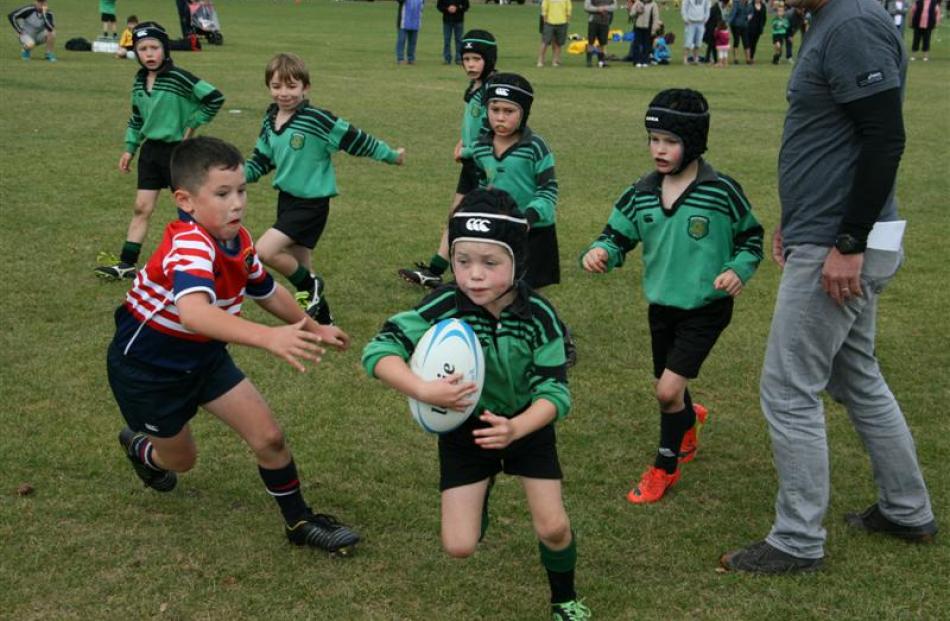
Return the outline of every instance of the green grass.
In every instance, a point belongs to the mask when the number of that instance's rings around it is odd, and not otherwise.
[[[226,45],[196,54],[178,53],[178,63],[222,89],[228,104],[205,133],[227,138],[249,153],[268,99],[262,80],[265,62],[275,51],[295,50],[311,65],[314,101],[409,153],[404,169],[341,156],[336,161],[341,193],[316,256],[339,322],[353,337],[354,347],[303,376],[263,352],[237,348],[234,356],[268,399],[288,433],[310,503],[358,526],[366,539],[357,557],[343,562],[289,547],[280,533],[278,512],[262,489],[250,453],[233,433],[205,414],[193,422],[202,457],[173,494],[160,496],[140,487],[114,441],[121,421],[105,380],[104,356],[123,285],[99,283],[91,274],[98,249],[118,250],[128,222],[135,181],[117,172],[134,64],[99,54],[65,52],[61,45],[74,35],[93,39],[99,27],[94,2],[51,1],[59,26],[60,63],[19,62],[13,36],[1,41],[0,258],[8,266],[0,304],[0,425],[0,619],[106,618],[523,619],[545,619],[547,588],[520,488],[514,480],[501,480],[492,499],[493,525],[477,556],[463,563],[449,559],[439,550],[436,442],[412,424],[404,398],[365,377],[358,365],[360,349],[389,314],[414,304],[420,293],[396,280],[395,269],[432,254],[458,173],[450,157],[458,130],[464,79],[458,68],[441,66],[441,29],[435,9],[427,7],[415,68],[394,66],[394,4],[231,0],[218,2]],[[581,364],[570,374],[576,409],[559,428],[567,505],[579,537],[578,587],[599,619],[909,619],[946,617],[948,539],[924,548],[846,532],[840,516],[874,501],[875,491],[865,454],[840,406],[827,408],[833,474],[826,570],[817,575],[771,579],[715,573],[719,553],[764,536],[771,523],[776,480],[756,386],[780,271],[766,262],[738,303],[736,316],[693,389],[712,411],[700,454],[669,498],[656,506],[632,507],[622,497],[653,453],[658,427],[650,386],[649,343],[636,259],[610,277],[592,278],[577,270],[575,257],[603,226],[614,198],[649,166],[642,125],[644,106],[660,88],[685,85],[701,89],[713,105],[709,160],[740,180],[768,231],[777,223],[776,161],[789,66],[731,67],[723,72],[691,67],[587,70],[575,55],[560,70],[536,69],[537,7],[476,5],[465,23],[494,31],[500,42],[500,68],[525,73],[537,90],[530,124],[547,139],[558,159],[563,283],[547,292],[576,333]],[[931,62],[911,65],[906,100],[908,141],[898,180],[902,212],[909,220],[906,266],[881,303],[877,352],[914,432],[937,514],[945,518],[950,491],[948,401],[945,270],[950,258],[946,224],[949,56],[946,24],[936,34]],[[274,219],[275,193],[264,182],[250,189],[249,229],[259,235]],[[122,0],[118,9],[177,28],[172,1]],[[149,251],[173,211],[166,195],[148,238]],[[586,32],[579,3],[571,30]],[[679,35],[676,12],[668,8],[663,17]],[[21,498],[13,490],[28,481],[36,492]]]

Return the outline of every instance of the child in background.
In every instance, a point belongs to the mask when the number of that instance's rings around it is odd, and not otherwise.
[[[687,89],[668,89],[654,97],[644,117],[656,170],[634,182],[617,200],[604,231],[582,257],[582,267],[590,273],[603,273],[623,265],[626,254],[643,242],[643,291],[648,301],[656,396],[660,411],[660,441],[655,460],[626,498],[635,504],[657,502],[680,478],[679,464],[691,461],[697,452],[699,427],[706,422],[707,410],[692,401],[686,384],[696,376],[719,336],[731,320],[734,302],[762,259],[762,231],[738,183],[714,169],[700,157],[706,149],[709,120],[708,104],[701,93]]]
[[[653,56],[654,62],[658,65],[668,65],[671,57],[670,45],[675,41],[675,33],[663,33],[661,28],[661,33],[655,38],[653,48]]]
[[[322,235],[329,215],[330,199],[338,194],[334,169],[331,158],[334,152],[342,150],[354,156],[368,157],[391,164],[401,165],[404,160],[404,148],[395,149],[328,111],[311,105],[307,99],[311,86],[309,72],[302,59],[293,54],[277,54],[265,68],[265,83],[274,102],[267,108],[255,149],[244,165],[247,181],[252,184],[271,171],[276,170],[272,186],[278,190],[277,221],[257,240],[256,249],[264,263],[282,273],[298,291],[297,297],[309,316],[321,324],[330,325],[333,320],[324,292],[325,280],[312,273],[312,251]]]
[[[133,31],[138,24],[138,18],[134,15],[130,15],[127,19],[126,29],[121,34],[119,41],[119,48],[116,53],[116,57],[124,59],[134,57],[134,51],[130,57],[129,53],[132,52],[133,47],[132,43]]]
[[[562,474],[557,453],[554,423],[567,415],[572,403],[566,377],[563,334],[554,308],[525,283],[528,222],[506,191],[478,189],[466,195],[448,224],[451,262],[456,282],[435,290],[414,309],[393,315],[363,351],[362,361],[366,372],[406,395],[432,405],[460,409],[469,406],[474,383],[460,381],[460,373],[427,383],[411,372],[406,362],[423,334],[439,320],[459,317],[474,329],[484,353],[486,380],[474,413],[458,429],[438,436],[441,502],[441,534],[443,549],[455,559],[472,556],[488,527],[488,498],[496,475],[501,471],[520,478],[539,543],[540,559],[549,579],[551,610],[555,621],[588,620],[591,614],[575,593],[576,540],[562,498]]]
[[[497,60],[497,43],[492,33],[482,30],[473,30],[466,33],[462,40],[462,67],[470,81],[463,96],[465,104],[462,120],[461,137],[455,147],[453,156],[456,162],[461,163],[461,169],[451,208],[455,209],[467,193],[478,187],[478,172],[471,153],[475,142],[484,130],[487,108],[485,101],[485,83],[494,74]],[[442,285],[442,275],[449,266],[447,230],[443,230],[438,252],[430,258],[429,263],[417,262],[415,267],[398,270],[399,275],[408,282],[430,288]]]
[[[190,137],[196,128],[211,121],[223,105],[224,97],[214,86],[173,64],[170,54],[168,34],[157,22],[143,22],[133,32],[133,47],[141,69],[137,72],[132,89],[132,112],[125,135],[125,149],[118,163],[119,172],[129,173],[134,154],[142,144],[137,169],[137,190],[134,211],[119,258],[100,252],[100,265],[94,269],[96,276],[110,280],[130,279],[135,277],[136,265],[161,188],[171,187],[170,168],[171,151],[182,141]]]
[[[785,16],[785,8],[783,4],[777,4],[775,8],[776,13],[771,22],[771,27],[773,50],[772,64],[778,64],[782,54],[784,43],[788,33],[789,27],[789,21]]]
[[[159,492],[170,492],[177,484],[177,475],[193,468],[197,450],[189,423],[201,407],[236,431],[253,451],[266,491],[274,498],[285,521],[285,536],[295,545],[316,547],[335,554],[347,555],[360,537],[331,516],[314,514],[303,498],[295,463],[276,419],[256,388],[235,364],[227,349],[228,342],[263,348],[303,373],[303,361],[320,362],[323,343],[340,350],[347,348],[350,337],[336,327],[319,326],[304,314],[287,290],[274,282],[258,260],[251,237],[241,223],[246,211],[246,189],[241,154],[233,146],[215,138],[201,137],[185,141],[175,149],[170,166],[180,218],[167,226],[162,242],[139,274],[115,315],[116,331],[107,356],[108,381],[127,425],[118,435],[123,452],[143,484]],[[274,328],[246,320],[239,316],[245,294],[287,325]]]
[[[714,39],[717,56],[717,60],[716,67],[727,67],[730,48],[730,33],[729,28],[725,21],[720,20],[714,34]]]
[[[102,40],[117,39],[116,24],[116,0],[99,0],[99,8],[102,25]]]

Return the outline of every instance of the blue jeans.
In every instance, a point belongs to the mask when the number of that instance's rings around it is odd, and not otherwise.
[[[463,31],[463,22],[443,22],[443,58],[446,63],[452,62],[451,44],[453,37],[455,44],[455,54],[454,58],[455,62],[461,62],[461,50]]]
[[[878,490],[878,506],[886,518],[906,526],[918,526],[933,520],[929,496],[917,461],[915,444],[898,403],[885,382],[875,356],[875,325],[878,297],[898,269],[903,259],[902,253],[869,249],[865,252],[861,278],[863,297],[852,297],[841,307],[820,288],[821,272],[829,247],[804,244],[791,247],[783,273],[775,306],[760,383],[761,404],[769,428],[779,488],[775,503],[775,521],[766,542],[779,549],[800,558],[822,558],[826,536],[822,523],[829,502],[830,488],[825,414],[820,393],[824,390],[844,406],[867,451]]]
[[[413,30],[399,29],[397,34],[396,51],[396,56],[397,62],[402,62],[405,58],[410,63],[414,63],[415,59],[415,51],[418,34],[418,30]]]

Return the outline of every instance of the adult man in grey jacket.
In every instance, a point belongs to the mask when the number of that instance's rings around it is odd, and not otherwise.
[[[596,55],[598,59],[598,67],[606,67],[606,47],[609,41],[609,29],[617,4],[616,0],[585,0],[584,9],[588,14],[588,27],[586,55],[586,63],[588,67],[592,66],[592,56]]]

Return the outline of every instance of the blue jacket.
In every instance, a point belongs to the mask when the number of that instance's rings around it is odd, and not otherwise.
[[[397,23],[397,28],[408,30],[419,30],[421,25],[422,15],[424,0],[399,0],[398,4]]]
[[[750,18],[752,13],[752,4],[751,0],[743,2],[743,0],[735,0],[733,3],[733,10],[729,21],[729,25],[738,28],[743,29],[748,27]]]

